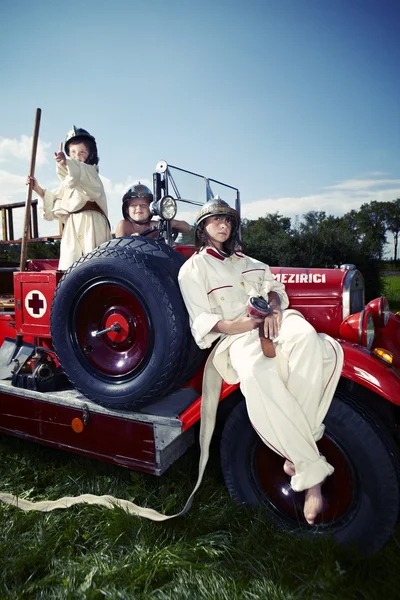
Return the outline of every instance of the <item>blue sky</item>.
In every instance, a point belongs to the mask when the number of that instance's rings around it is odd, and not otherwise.
[[[159,159],[235,185],[241,190],[244,217],[254,218],[273,211],[292,217],[316,209],[338,216],[371,200],[390,200],[400,197],[400,112],[399,43],[400,3],[396,0],[202,0],[201,4],[186,0],[70,0],[62,4],[47,0],[0,0],[0,204],[26,198],[24,180],[29,168],[30,146],[36,107],[43,109],[36,176],[43,187],[57,187],[53,154],[73,123],[90,131],[98,142],[101,174],[107,190],[111,222],[115,226],[121,217],[121,197],[126,188],[137,180],[149,182]],[[47,233],[49,225],[44,223],[40,230]]]

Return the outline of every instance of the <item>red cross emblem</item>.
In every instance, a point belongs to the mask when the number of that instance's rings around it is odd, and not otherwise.
[[[45,313],[47,308],[47,304],[46,299],[42,292],[38,290],[32,290],[26,295],[25,300],[25,307],[30,316],[34,318],[41,318]]]

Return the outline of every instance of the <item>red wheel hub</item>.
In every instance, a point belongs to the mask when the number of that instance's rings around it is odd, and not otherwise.
[[[76,343],[92,367],[103,374],[117,377],[126,376],[138,369],[148,353],[150,336],[150,320],[140,299],[127,287],[122,283],[101,281],[88,288],[78,301],[73,316],[73,326]]]
[[[119,312],[115,312],[113,311],[106,320],[105,324],[105,328],[109,329],[114,326],[117,329],[108,331],[106,335],[108,336],[111,341],[117,344],[124,342],[128,338],[130,330],[128,319],[124,315]]]

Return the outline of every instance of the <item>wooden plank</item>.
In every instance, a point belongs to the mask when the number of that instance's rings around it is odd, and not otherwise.
[[[2,233],[3,239],[4,241],[8,240],[7,230],[6,211],[2,206],[1,212],[2,214]]]
[[[14,238],[13,218],[13,216],[12,209],[8,208],[7,210],[6,208],[8,218],[9,238],[11,240],[15,239]]]

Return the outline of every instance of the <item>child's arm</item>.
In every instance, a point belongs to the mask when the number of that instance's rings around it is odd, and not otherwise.
[[[67,176],[68,178],[66,182],[69,188],[74,188],[86,195],[88,200],[98,200],[104,196],[104,188],[95,165],[88,165],[77,160],[73,159],[67,159],[66,164]]]
[[[132,228],[131,224],[127,220],[123,219],[118,224],[116,228],[115,235],[116,239],[117,238],[125,236],[130,236],[132,233]]]
[[[56,198],[56,194],[53,192],[45,189],[40,186],[35,177],[28,176],[26,180],[26,185],[29,185],[31,183],[33,191],[37,193],[39,197],[38,207],[40,216],[46,220],[50,221],[54,219],[53,209]]]
[[[190,225],[186,221],[180,220],[171,220],[171,228],[176,230],[182,233],[189,233],[191,229]]]
[[[198,346],[203,349],[210,347],[214,341],[220,337],[222,333],[213,329],[216,324],[223,318],[222,314],[213,314],[209,304],[204,276],[195,256],[184,263],[179,272],[178,279],[179,286],[189,315],[192,334]]]
[[[43,199],[45,194],[46,190],[41,187],[35,177],[31,176],[27,176],[26,181],[26,185],[27,185],[31,184],[32,190],[38,194],[41,199]]]

